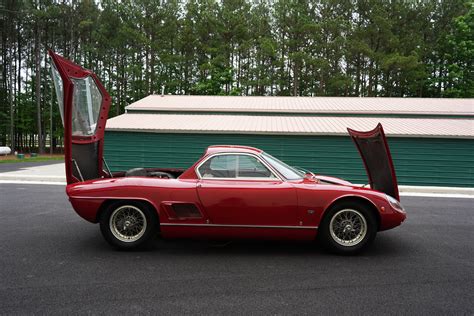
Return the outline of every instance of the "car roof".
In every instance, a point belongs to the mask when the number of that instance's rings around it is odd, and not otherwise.
[[[258,154],[263,152],[263,151],[257,148],[252,147],[248,146],[232,145],[212,145],[214,146],[209,146],[206,151],[206,154],[208,154],[231,152],[247,153]]]

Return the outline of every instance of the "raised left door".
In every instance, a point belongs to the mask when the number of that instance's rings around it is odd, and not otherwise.
[[[60,112],[64,128],[64,143],[66,176],[67,184],[110,176],[108,171],[104,170],[103,149],[104,132],[111,101],[110,96],[94,73],[60,56],[52,51],[48,51],[52,61],[52,75]]]

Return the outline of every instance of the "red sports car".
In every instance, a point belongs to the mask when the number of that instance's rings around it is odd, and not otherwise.
[[[52,74],[65,131],[65,160],[67,183],[66,192],[75,211],[83,218],[93,223],[99,223],[104,238],[114,247],[128,249],[143,245],[159,232],[163,238],[195,237],[227,239],[246,238],[299,240],[313,240],[317,238],[330,250],[345,254],[354,254],[367,247],[374,239],[377,232],[398,226],[405,220],[406,214],[400,203],[396,178],[388,146],[381,125],[368,132],[348,131],[364,161],[372,189],[359,187],[341,179],[315,174],[292,167],[259,149],[243,146],[218,145],[209,147],[198,161],[187,170],[138,168],[123,172],[111,173],[103,156],[104,131],[111,99],[95,74],[50,51],[53,66]]]

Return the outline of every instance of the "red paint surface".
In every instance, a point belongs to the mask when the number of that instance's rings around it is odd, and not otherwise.
[[[391,175],[392,175],[392,185],[394,189],[394,196],[399,202],[400,199],[397,180],[394,167],[392,158],[386,137],[384,131],[383,127],[380,122],[373,130],[364,132],[358,131],[348,128],[348,131],[352,139],[353,138],[362,138],[371,139],[378,138],[382,141],[385,148],[386,153],[386,157],[379,157],[382,159],[387,159]],[[370,184],[373,187],[372,171],[369,168],[364,158],[363,160],[364,166],[368,175]],[[356,146],[362,157],[361,148],[356,144]]]
[[[326,211],[341,198],[358,198],[370,204],[377,213],[380,220],[379,230],[385,230],[400,225],[407,215],[392,208],[383,193],[366,188],[362,188],[349,185],[319,183],[318,181],[306,179],[296,181],[220,180],[201,180],[196,177],[189,179],[194,170],[187,170],[179,179],[165,179],[141,177],[128,177],[94,180],[67,185],[67,192],[74,208],[80,216],[92,222],[96,222],[98,213],[102,204],[110,200],[145,200],[157,211],[161,225],[161,233],[165,237],[248,238],[283,239],[314,239],[319,225]],[[175,214],[167,208],[174,203],[194,203],[202,214],[201,218],[176,218]],[[176,224],[199,224],[208,226],[166,226]],[[245,225],[251,227],[231,227],[231,225]],[[231,152],[229,148],[223,146],[222,151]],[[259,228],[251,226],[274,226],[274,228],[264,227]],[[207,157],[207,152],[198,162]],[[240,152],[246,152],[242,148]]]

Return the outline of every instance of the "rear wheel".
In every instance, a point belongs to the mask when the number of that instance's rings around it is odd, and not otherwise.
[[[375,238],[377,231],[377,223],[373,213],[364,205],[355,201],[341,203],[336,205],[329,210],[322,222],[319,233],[320,239],[326,249],[336,253],[349,255],[356,254],[365,249]]]
[[[143,245],[151,239],[157,231],[158,221],[155,213],[146,203],[135,201],[118,201],[109,205],[100,218],[100,227],[102,234],[108,243],[116,248],[125,250],[129,249],[133,249]]]

